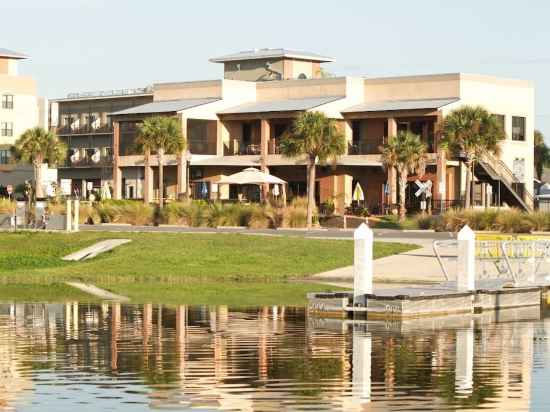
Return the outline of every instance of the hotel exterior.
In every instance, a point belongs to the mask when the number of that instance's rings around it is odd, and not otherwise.
[[[18,74],[18,64],[29,57],[21,53],[6,49],[0,47],[0,172],[0,185],[5,186],[9,184],[14,186],[22,183],[33,176],[32,169],[29,165],[16,165],[11,162],[11,148],[19,136],[27,129],[38,126],[47,128],[47,119],[45,115],[46,101],[37,96],[37,88],[35,80],[31,77]]]
[[[108,157],[104,176],[90,168],[86,173],[100,185],[103,179],[112,185],[115,198],[141,198],[154,202],[158,192],[158,161],[153,154],[149,168],[144,169],[144,156],[136,150],[135,140],[140,122],[152,115],[174,116],[181,122],[188,151],[166,156],[165,178],[166,196],[173,199],[188,195],[195,197],[226,200],[237,198],[237,188],[217,184],[220,178],[248,167],[257,167],[287,181],[289,197],[306,194],[306,169],[304,160],[284,158],[279,152],[280,139],[301,112],[320,111],[336,121],[347,141],[347,152],[333,165],[318,165],[316,196],[319,203],[332,201],[340,214],[352,201],[353,189],[357,183],[361,184],[369,211],[379,214],[398,202],[395,171],[384,169],[379,147],[400,130],[409,130],[419,135],[429,148],[429,159],[425,176],[410,176],[406,202],[412,209],[419,208],[414,180],[431,180],[433,184],[433,208],[458,205],[464,197],[465,168],[458,160],[446,157],[438,144],[436,125],[451,111],[463,105],[483,105],[502,122],[507,136],[499,158],[487,154],[475,167],[474,203],[481,206],[501,204],[529,209],[533,206],[533,163],[534,89],[531,82],[459,73],[380,78],[328,77],[321,65],[332,61],[329,57],[283,49],[260,49],[214,58],[211,62],[223,64],[224,78],[220,80],[153,84],[149,92],[139,96],[143,103],[107,113],[107,102],[114,102],[119,96],[102,96],[105,106],[99,115],[112,129],[112,159]],[[63,111],[70,99],[59,99],[51,117],[63,119]],[[89,104],[91,98],[75,96],[71,105]],[[60,175],[70,176],[77,168],[69,165]],[[99,147],[91,137],[88,150]],[[69,145],[73,150],[82,147],[70,140]],[[67,127],[67,122],[61,121],[56,127]]]

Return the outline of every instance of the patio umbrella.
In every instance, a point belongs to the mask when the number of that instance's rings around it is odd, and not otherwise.
[[[104,182],[101,191],[101,199],[111,199],[111,195],[109,187],[107,183],[108,182]]]
[[[286,191],[285,187],[286,181],[283,180],[277,177],[261,171],[255,168],[246,168],[240,172],[227,176],[222,177],[219,182],[221,184],[233,184],[244,185],[248,184],[255,185],[267,185],[271,184],[278,185],[282,185],[283,190],[282,197],[284,203],[286,204]]]
[[[279,190],[279,185],[277,184],[275,184],[272,190],[272,192],[273,196],[278,197],[280,193]]]
[[[240,184],[238,185],[251,184],[259,185],[266,184],[285,184],[285,181],[275,176],[262,172],[255,168],[247,168],[242,171],[231,175],[222,177],[219,182],[221,184]]]
[[[357,183],[354,190],[353,195],[353,200],[357,201],[358,202],[363,202],[365,198],[364,195],[364,193],[360,184],[358,183]]]

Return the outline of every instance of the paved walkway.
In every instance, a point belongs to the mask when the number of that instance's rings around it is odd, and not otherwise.
[[[445,280],[432,248],[432,239],[410,238],[386,238],[380,239],[375,236],[375,240],[380,241],[386,241],[412,243],[419,245],[422,248],[374,260],[374,287],[395,287],[407,285],[422,285],[439,283]],[[353,284],[353,266],[348,266],[314,275],[311,279],[321,280],[326,283],[344,287],[351,287]]]

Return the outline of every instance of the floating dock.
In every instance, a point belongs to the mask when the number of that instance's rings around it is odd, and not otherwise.
[[[481,313],[487,311],[539,306],[542,300],[543,293],[550,285],[549,276],[537,277],[537,271],[543,262],[550,261],[550,241],[544,244],[540,242],[526,245],[517,242],[488,247],[486,242],[476,242],[474,232],[466,226],[459,233],[456,241],[452,241],[457,250],[456,279],[431,286],[373,290],[373,274],[372,255],[373,233],[365,224],[355,231],[354,286],[351,292],[329,292],[307,294],[309,314],[333,317],[348,317],[374,319],[397,318],[413,318],[448,315]],[[491,262],[497,269],[496,273],[489,275],[484,260],[478,269],[480,273],[476,273],[476,259],[479,261],[481,247],[484,259]],[[514,270],[512,260],[523,268]],[[443,272],[448,280],[448,274],[442,264]],[[523,267],[530,267],[532,271],[526,271]]]

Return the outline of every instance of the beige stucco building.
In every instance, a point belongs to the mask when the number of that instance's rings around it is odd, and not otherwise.
[[[437,209],[459,204],[464,195],[464,168],[458,160],[448,159],[438,145],[436,125],[450,111],[465,104],[484,106],[502,121],[507,135],[500,158],[489,155],[475,167],[474,202],[479,205],[507,204],[527,209],[532,206],[534,105],[534,85],[525,81],[459,73],[382,78],[330,77],[321,65],[333,60],[329,57],[283,49],[258,49],[215,58],[211,62],[223,64],[224,79],[218,80],[154,84],[151,102],[110,113],[113,130],[113,154],[112,183],[115,197],[144,198],[151,201],[157,196],[157,159],[153,156],[149,167],[144,169],[144,156],[136,150],[134,143],[139,123],[148,116],[157,115],[176,116],[181,122],[189,152],[168,155],[165,176],[168,197],[173,198],[188,194],[203,198],[236,199],[240,188],[216,184],[220,178],[248,167],[258,167],[287,181],[289,197],[306,194],[306,168],[302,159],[285,159],[279,152],[280,139],[298,115],[305,111],[320,111],[336,121],[347,138],[347,153],[339,158],[335,166],[318,165],[316,195],[318,202],[333,201],[340,213],[351,203],[354,188],[360,184],[366,196],[365,203],[374,214],[386,211],[398,202],[395,173],[383,169],[379,147],[399,130],[409,130],[420,135],[429,148],[429,160],[425,176],[411,176],[406,202],[413,209],[419,207],[414,179],[433,182],[433,207]]]
[[[28,57],[20,53],[0,48],[0,173],[0,185],[17,185],[32,177],[31,167],[10,164],[10,149],[21,134],[29,128],[37,126],[47,127],[47,120],[44,114],[47,102],[37,96],[37,88],[35,80],[31,77],[20,75],[18,71],[18,63]]]

